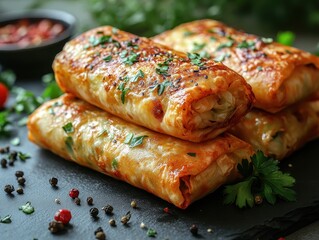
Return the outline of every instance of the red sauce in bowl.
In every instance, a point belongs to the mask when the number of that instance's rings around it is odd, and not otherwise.
[[[0,46],[10,45],[14,44],[20,47],[24,47],[33,46],[39,45],[45,41],[50,40],[55,38],[62,33],[66,28],[60,23],[47,19],[40,20],[36,21],[31,21],[27,19],[23,19],[25,20],[20,20],[16,22],[11,23],[4,26],[0,27]]]

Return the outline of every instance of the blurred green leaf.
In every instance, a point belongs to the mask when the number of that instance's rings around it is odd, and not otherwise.
[[[295,34],[293,32],[289,31],[283,31],[285,32],[280,32],[277,34],[277,38],[276,41],[280,43],[288,46],[292,46],[294,42],[295,38]]]

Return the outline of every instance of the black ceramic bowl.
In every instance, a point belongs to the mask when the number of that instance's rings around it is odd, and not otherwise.
[[[0,17],[0,27],[17,22],[20,20],[26,20],[31,23],[46,19],[54,23],[60,23],[63,27],[63,31],[55,37],[51,39],[45,40],[38,45],[29,45],[25,47],[21,47],[16,44],[7,44],[0,46],[0,64],[7,69],[11,69],[22,78],[35,77],[52,71],[51,65],[56,54],[61,51],[65,43],[73,36],[75,29],[75,17],[69,13],[57,10],[39,9],[40,10],[13,12],[15,13],[2,14]]]

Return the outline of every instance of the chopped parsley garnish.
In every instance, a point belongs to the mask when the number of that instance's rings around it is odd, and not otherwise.
[[[192,52],[196,52],[203,49],[206,45],[205,43],[200,43],[202,44],[198,43],[195,42],[193,45],[193,47]]]
[[[49,108],[49,112],[51,115],[55,115],[55,113],[54,108],[57,107],[61,106],[64,104],[61,102],[56,102]]]
[[[162,63],[158,63],[158,67],[156,69],[156,73],[162,75],[167,75],[165,76],[169,75],[168,72],[169,67],[169,63],[173,60],[172,58],[168,58],[167,60]]]
[[[65,140],[65,144],[68,152],[72,153],[73,155],[73,143],[74,145],[73,138],[71,136],[67,136]]]
[[[157,233],[154,229],[150,228],[147,230],[147,236],[150,237],[156,237]]]
[[[136,82],[139,78],[144,78],[144,72],[141,70],[139,70],[137,74],[133,77],[132,78],[130,81],[132,82]]]
[[[119,55],[121,58],[125,58],[128,52],[127,50],[123,50]]]
[[[138,45],[134,44],[133,41],[128,41],[127,43],[127,47],[133,47],[134,49],[138,49]]]
[[[215,37],[211,36],[210,39],[212,41],[216,41],[217,39]]]
[[[9,116],[9,112],[7,111],[3,111],[1,112],[0,113],[0,135],[5,135],[9,134],[9,128],[11,125],[11,121],[9,121],[8,116]]]
[[[118,166],[118,160],[115,158],[114,158],[111,163],[111,166],[113,170],[117,170]]]
[[[112,29],[112,34],[117,35],[119,30],[120,29],[118,29],[114,27]]]
[[[120,99],[121,97],[121,101],[124,105],[125,101],[127,92],[131,89],[129,88],[125,88],[125,82],[121,82],[119,86],[118,85],[118,90],[122,91],[121,92]]]
[[[136,138],[133,133],[129,133],[126,137],[124,143],[129,145],[129,147],[133,148],[142,144],[144,139],[145,138],[149,136],[144,135],[140,136],[136,136]]]
[[[188,58],[190,59],[192,64],[199,66],[203,66],[205,64],[202,61],[202,57],[197,53],[187,53]]]
[[[228,53],[223,53],[221,54],[215,58],[214,57],[214,61],[219,62],[221,62],[225,60],[225,59],[230,57],[230,54]]]
[[[125,57],[123,57],[123,63],[125,63],[127,65],[132,65],[136,62],[138,62],[139,54],[135,53],[136,52],[132,52]]]
[[[46,87],[41,96],[45,100],[53,99],[57,98],[63,94],[62,90],[60,89],[55,80],[54,74],[50,73],[43,76],[42,77],[42,82],[45,83]]]
[[[110,55],[104,58],[102,59],[106,62],[110,62],[112,59],[112,55]]]
[[[29,155],[26,153],[18,152],[18,156],[21,161],[24,161],[32,157],[29,156],[31,155]]]
[[[244,41],[238,44],[237,47],[237,48],[244,49],[255,49],[255,42],[253,41],[248,41],[244,40]]]
[[[90,36],[89,41],[89,42],[91,45],[91,46],[95,47],[99,45],[103,45],[108,43],[112,43],[117,47],[119,48],[121,46],[119,42],[113,39],[111,35],[103,35],[99,37],[94,36]]]
[[[72,122],[70,122],[68,123],[62,127],[65,132],[65,133],[70,134],[68,133],[73,133],[74,131],[73,125]]]
[[[196,157],[196,153],[194,152],[189,152],[186,154],[192,157]]]
[[[199,52],[199,54],[201,58],[205,58],[209,59],[211,56],[210,55],[207,51],[203,50]]]
[[[237,166],[238,171],[243,177],[242,181],[233,185],[226,186],[224,192],[225,196],[224,203],[229,204],[235,203],[240,208],[247,207],[245,206],[254,207],[255,196],[259,196],[266,199],[271,204],[275,204],[277,197],[279,197],[287,201],[296,201],[296,194],[294,190],[290,189],[295,184],[295,179],[287,173],[284,173],[279,170],[278,161],[265,156],[262,151],[256,151],[258,152],[251,157],[251,162],[244,158]]]
[[[20,211],[21,209],[23,213],[28,214],[32,214],[35,210],[33,206],[32,207],[31,202],[27,202],[26,204],[21,206],[19,209]]]
[[[159,96],[163,94],[166,88],[166,87],[171,86],[172,86],[172,83],[170,81],[166,80],[165,81],[161,83],[151,87],[152,91],[153,90],[157,88],[157,92]]]
[[[216,50],[218,51],[224,48],[228,48],[233,46],[234,42],[234,40],[230,39],[230,40],[226,42],[219,45]]]
[[[257,69],[258,71],[262,71],[263,69],[263,67],[262,66],[258,66]]]
[[[5,217],[1,218],[0,219],[0,223],[3,223],[8,224],[12,222],[11,217],[11,215],[6,215]]]

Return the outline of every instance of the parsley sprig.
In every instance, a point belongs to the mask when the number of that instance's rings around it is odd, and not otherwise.
[[[188,58],[190,59],[192,64],[199,66],[203,66],[205,64],[202,61],[202,57],[197,53],[187,53]]]
[[[248,207],[246,206],[253,207],[254,205],[255,196],[260,196],[265,199],[271,204],[275,204],[277,197],[281,198],[287,201],[296,201],[296,192],[290,188],[295,184],[295,179],[287,173],[284,173],[279,170],[278,161],[265,156],[262,151],[257,151],[257,153],[252,156],[250,162],[246,159],[242,160],[242,163],[238,164],[237,168],[239,172],[243,177],[242,181],[233,185],[227,185],[224,191],[225,196],[224,203],[227,204],[231,204],[235,203],[239,208]]]

